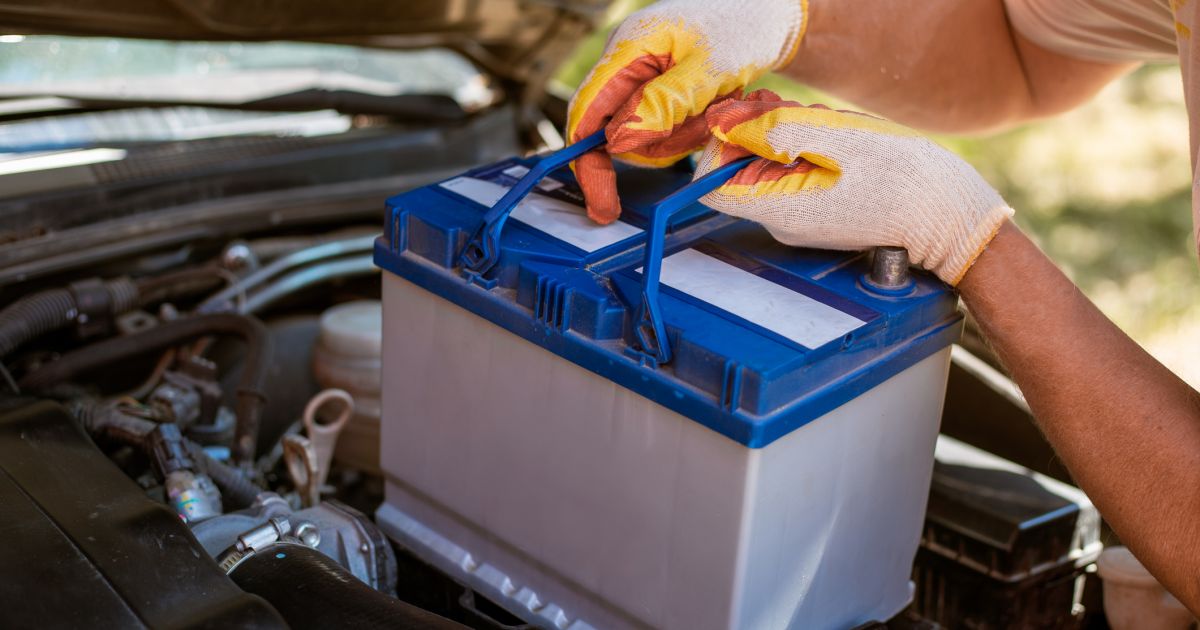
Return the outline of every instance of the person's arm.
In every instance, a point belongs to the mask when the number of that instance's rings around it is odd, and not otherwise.
[[[857,0],[662,0],[629,16],[612,34],[599,61],[579,87],[568,106],[567,140],[574,143],[603,128],[607,138],[606,150],[589,152],[572,165],[585,196],[588,215],[602,225],[616,220],[620,213],[612,157],[644,166],[667,166],[689,155],[707,141],[703,117],[709,105],[737,96],[747,85],[774,69],[868,109],[915,127],[942,132],[987,131],[1075,107],[1134,64],[1087,62],[1047,51],[1012,31],[1003,0]]]
[[[1126,337],[1009,221],[1012,211],[1000,196],[963,160],[909,129],[875,117],[793,104],[761,92],[748,100],[714,104],[706,118],[714,137],[697,167],[698,177],[751,151],[760,157],[702,200],[707,206],[761,223],[780,242],[800,246],[855,250],[883,244],[907,248],[911,261],[956,287],[1028,400],[1038,422],[1074,478],[1150,572],[1195,613],[1200,613],[1200,395]]]
[[[1003,0],[857,0],[808,0],[809,27],[794,61],[783,71],[786,75],[909,126],[937,132],[968,132],[987,131],[1068,110],[1084,102],[1111,81],[1137,65],[1086,61],[1051,52],[1027,40],[1010,27]]]
[[[1080,487],[1084,489],[1119,536],[1151,573],[1194,613],[1200,615],[1200,395],[1142,349],[1107,319],[1039,249],[1012,224],[1006,224],[958,285],[961,295],[986,337],[1023,392],[1039,424]]]

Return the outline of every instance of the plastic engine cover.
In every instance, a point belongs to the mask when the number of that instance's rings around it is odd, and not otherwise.
[[[0,547],[0,627],[75,628],[287,628],[275,610],[263,600],[240,590],[217,566],[174,513],[150,499],[100,452],[60,405],[42,401],[0,415],[0,528],[5,542]]]

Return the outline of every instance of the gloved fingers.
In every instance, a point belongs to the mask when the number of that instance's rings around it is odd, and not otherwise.
[[[845,141],[841,134],[828,132],[820,127],[810,127],[803,122],[794,120],[796,111],[811,109],[791,101],[760,100],[756,101],[726,101],[710,109],[705,118],[712,135],[721,141],[739,146],[761,157],[783,164],[789,164],[803,157],[826,168],[840,170],[840,164],[847,156]]]
[[[637,120],[637,115],[628,107],[617,113],[606,128],[607,150],[618,159],[641,166],[652,167],[667,167],[704,148],[710,133],[703,113],[690,115],[673,128],[661,131],[632,129],[628,126],[632,120]]]
[[[616,186],[616,177],[611,156],[601,149],[584,154],[575,163],[576,178],[585,197],[588,217],[599,224],[604,225],[614,222],[620,216],[621,208]]]
[[[698,163],[697,176],[751,154],[749,150],[732,143],[722,141],[712,142],[711,132],[705,139],[709,140],[705,152]],[[708,116],[709,112],[727,110],[732,107],[737,107],[735,103],[756,103],[755,107],[766,107],[766,104],[781,102],[782,98],[770,90],[760,89],[749,94],[743,99],[733,99],[719,101],[713,104],[706,112],[706,126],[710,124]]]
[[[644,166],[667,166],[702,148],[709,134],[704,117],[705,111],[712,103],[741,95],[742,84],[737,76],[731,74],[716,82],[709,76],[702,60],[692,57],[674,66],[640,86],[615,114],[606,128],[609,151],[625,160]]]
[[[714,100],[723,100],[740,95],[740,86],[715,85],[694,79],[701,68],[685,63],[670,67],[634,88],[632,94],[612,116],[606,127],[607,144],[606,149],[615,158],[642,166],[663,167],[673,164],[702,148],[710,135],[704,115],[705,108]],[[610,222],[620,215],[620,207],[610,161],[593,159],[577,161],[575,170],[585,194],[589,216],[600,223]],[[632,68],[625,76],[640,80],[651,73],[647,71],[636,72]],[[588,172],[592,168],[602,169],[596,173]],[[581,126],[579,133],[591,127]]]
[[[604,128],[616,112],[647,82],[658,76],[668,68],[669,56],[648,53],[640,54],[630,54],[626,46],[617,45],[617,49],[625,53],[608,53],[592,70],[574,94],[568,108],[567,134],[569,142],[574,142]]]
[[[753,154],[750,151],[731,143],[724,142],[716,138],[710,138],[702,155],[697,159],[694,177],[698,178],[719,167]]]
[[[755,101],[726,101],[711,108],[705,117],[714,137],[743,147],[760,156],[782,163],[805,159],[830,170],[840,170],[858,154],[879,145],[880,139],[919,138],[916,132],[894,123],[865,114],[835,110],[820,105],[806,106],[790,101],[762,99]]]
[[[723,185],[704,198],[706,203],[711,202],[714,208],[739,216],[749,216],[748,212],[757,204],[770,197],[803,194],[815,194],[832,189],[840,179],[842,173],[802,159],[790,164],[783,164],[762,157],[751,162],[739,171]],[[697,178],[720,166],[749,155],[747,149],[713,138],[697,164],[696,173]]]
[[[638,43],[627,40],[612,39],[605,54],[578,89],[572,99],[568,111],[567,137],[569,142],[575,142],[605,127],[613,116],[644,84],[668,69],[670,56],[666,54],[656,54]],[[610,223],[620,215],[620,207],[611,160],[602,148],[570,164],[586,197],[589,217],[601,223]]]
[[[672,130],[661,132],[639,132],[635,134],[622,133],[618,130],[626,122],[616,117],[606,128],[606,135],[609,139],[606,148],[617,159],[640,166],[661,168],[669,166],[702,149],[710,135],[704,116],[702,114],[689,117]],[[613,132],[618,134],[618,142],[611,140]]]

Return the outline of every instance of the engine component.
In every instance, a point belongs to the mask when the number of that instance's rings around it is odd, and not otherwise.
[[[318,464],[318,457],[311,442],[307,437],[297,434],[285,435],[282,441],[282,454],[290,479],[298,494],[302,507],[310,507],[319,503],[320,493],[320,486],[317,481],[320,475]]]
[[[304,411],[302,422],[307,436],[296,434],[285,435],[282,441],[282,453],[291,481],[298,491],[303,507],[310,507],[318,503],[328,475],[338,435],[354,412],[354,399],[344,390],[331,389],[320,392],[310,400]],[[324,407],[332,405],[341,407],[332,420],[320,421],[318,415]]]
[[[319,489],[325,485],[339,436],[353,415],[356,407],[354,399],[348,392],[338,389],[329,389],[321,392],[310,401],[304,410],[303,421],[307,437],[311,443],[316,457],[316,479],[313,485]],[[322,418],[321,413],[328,408],[338,409],[332,419]]]
[[[315,548],[319,542],[319,534],[310,523],[296,523],[295,525],[284,516],[273,516],[266,522],[238,535],[232,546],[222,552],[218,558],[219,565],[228,573],[234,570],[239,564],[255,554],[278,543],[296,543]]]
[[[367,516],[348,506],[337,501],[328,500],[315,507],[297,512],[297,516],[313,523],[321,532],[321,541],[318,549],[345,567],[366,584],[377,590],[389,593],[394,593],[397,579],[397,566],[393,549],[388,539],[376,524]]]
[[[157,418],[163,421],[172,422],[184,429],[189,437],[204,446],[228,446],[233,442],[236,425],[236,419],[228,409],[221,406],[222,392],[215,363],[201,356],[185,353],[175,370],[162,370],[155,378],[161,382],[147,394],[147,404],[155,410]],[[164,357],[171,361],[175,356],[175,352],[169,349]],[[141,391],[136,391],[128,395],[136,399]]]
[[[221,514],[221,496],[213,481],[206,475],[189,470],[179,470],[168,474],[164,482],[168,500],[184,522],[196,522]]]
[[[382,330],[382,306],[378,300],[364,300],[342,304],[326,310],[320,318],[321,331],[313,356],[313,370],[317,381],[324,387],[344,389],[352,394],[355,402],[354,414],[339,438],[335,455],[339,463],[375,473],[379,472],[380,401]]]
[[[261,526],[273,518],[278,517],[286,518],[292,516],[292,510],[287,500],[273,492],[263,492],[257,496],[251,505],[241,510],[226,513],[216,518],[192,525],[191,530],[193,534],[208,554],[215,558],[219,558],[229,549],[235,546],[240,536],[245,533]]]
[[[195,466],[183,437],[176,424],[164,423],[156,426],[148,435],[148,446],[160,475],[164,481],[168,501],[183,521],[188,523],[200,521],[221,514],[221,496],[213,482],[206,474],[195,472]]]
[[[264,490],[258,486],[240,470],[224,463],[208,455],[199,444],[189,443],[189,450],[200,463],[202,468],[213,480],[221,490],[224,497],[230,504],[240,507],[252,504]]]
[[[162,382],[149,395],[147,403],[162,410],[161,417],[189,429],[195,425],[203,425],[207,428],[201,431],[208,435],[214,432],[213,425],[217,422],[222,392],[217,379],[216,364],[200,356],[190,355],[183,358],[176,370],[169,370],[163,373]]]
[[[93,278],[76,281],[65,288],[49,289],[23,297],[0,311],[0,360],[24,343],[42,335],[74,324],[80,338],[86,338],[107,331],[118,316],[138,306],[147,305],[166,299],[188,295],[213,287],[223,279],[211,268],[192,268],[137,281],[122,277],[108,280]]]
[[[1082,491],[945,436],[940,436],[925,526],[913,573],[916,590],[913,610],[922,617],[950,628],[1070,628],[1078,625],[1082,611],[1080,603],[1085,567],[1095,561],[1101,550],[1099,513]]]
[[[229,575],[246,592],[258,595],[270,602],[294,629],[346,628],[411,630],[458,630],[466,627],[413,606],[366,586],[327,556],[301,544],[277,543],[248,555],[232,568]]]
[[[286,500],[274,493],[262,493],[250,508],[236,512],[232,512],[195,524],[191,530],[205,550],[214,558],[218,558],[237,545],[238,540],[249,532],[258,530],[273,520],[291,523],[288,528],[276,527],[277,539],[289,536],[316,542],[313,547],[344,567],[359,580],[373,588],[388,593],[394,592],[397,577],[395,555],[386,538],[370,519],[352,508],[336,501],[326,501],[309,508],[293,511]],[[315,535],[306,536],[295,528],[308,523],[315,531]]]
[[[198,312],[205,313],[232,310],[236,307],[231,301],[240,294],[246,295],[264,285],[279,275],[292,269],[315,265],[345,256],[369,252],[374,247],[374,234],[325,243],[292,252],[275,260],[206,299],[198,308]],[[270,289],[272,295],[278,294],[281,289]],[[254,311],[243,303],[242,308],[249,312]]]
[[[237,240],[228,244],[220,255],[220,261],[221,267],[232,272],[253,272],[260,268],[261,264],[255,251],[246,241]]]
[[[24,343],[47,333],[76,324],[81,337],[91,336],[105,329],[111,322],[111,318],[136,306],[138,302],[138,288],[128,277],[105,281],[94,278],[75,282],[67,288],[51,289],[23,297],[0,311],[0,360]]]
[[[186,427],[190,426],[199,419],[201,411],[201,394],[193,384],[189,382],[177,372],[165,372],[162,376],[163,382],[151,392],[147,401],[148,405],[158,410],[157,416],[167,421]],[[213,412],[215,417],[215,408]]]
[[[104,436],[144,450],[149,448],[148,438],[159,425],[147,419],[129,415],[116,406],[96,403],[81,403],[74,406],[74,412],[88,432],[96,436]],[[236,507],[250,506],[263,491],[240,471],[213,458],[205,452],[201,446],[189,441],[185,441],[188,453],[199,466],[199,472],[207,474],[221,490],[224,498]]]
[[[235,462],[247,468],[252,463],[256,452],[260,416],[265,400],[261,390],[269,367],[270,345],[263,324],[253,317],[230,314],[208,314],[172,321],[133,335],[108,339],[66,354],[56,361],[25,376],[20,383],[24,387],[35,389],[64,381],[79,373],[98,368],[137,354],[162,349],[203,336],[218,334],[230,334],[240,336],[246,343],[245,362],[237,398],[237,416],[236,439],[233,450]]]
[[[138,301],[140,305],[145,306],[164,301],[202,294],[226,282],[227,272],[215,266],[203,266],[183,269],[138,280]]]
[[[42,401],[0,415],[0,531],[21,534],[9,544],[0,545],[0,627],[47,627],[196,628],[232,627],[285,628],[284,622],[266,601],[238,589],[206,554],[172,511],[154,501],[116,468],[92,443],[60,405]]]
[[[370,255],[363,254],[311,265],[286,275],[248,297],[239,311],[250,314],[261,313],[285,298],[309,288],[339,280],[379,274],[379,269],[372,263]]]
[[[319,333],[319,314],[283,315],[265,323],[272,350],[270,377],[264,384],[264,393],[269,403],[263,408],[259,437],[262,451],[273,452],[281,439],[296,423],[308,401],[322,389],[314,380],[311,368],[313,353]],[[216,343],[206,355],[224,367],[221,379],[224,407],[232,408],[237,403],[234,397],[240,381],[242,352],[237,339]]]

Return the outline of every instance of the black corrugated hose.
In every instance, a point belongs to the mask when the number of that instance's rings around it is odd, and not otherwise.
[[[57,360],[26,375],[20,382],[21,387],[36,390],[62,383],[83,372],[114,364],[130,357],[175,346],[200,337],[215,335],[234,335],[243,339],[246,345],[244,367],[239,384],[235,413],[237,422],[234,449],[234,461],[245,468],[254,462],[261,415],[265,400],[263,388],[269,366],[270,340],[262,323],[252,316],[221,313],[194,316],[169,322],[126,336],[110,338],[65,354]]]
[[[24,344],[40,336],[76,323],[80,312],[80,291],[102,291],[106,304],[101,305],[110,317],[120,315],[137,307],[214,290],[225,281],[217,267],[206,266],[185,269],[135,281],[123,277],[107,280],[91,279],[75,283],[68,287],[45,290],[22,297],[0,311],[0,360]]]
[[[265,599],[280,613],[291,627],[297,630],[335,628],[410,630],[462,630],[467,627],[409,604],[369,587],[331,559],[318,551],[299,544],[278,544],[259,551],[235,566],[229,575],[242,589]]]
[[[67,327],[76,321],[79,311],[75,292],[68,288],[55,288],[24,296],[0,311],[0,359],[23,344],[44,334]],[[123,313],[137,305],[138,288],[129,278],[118,278],[102,282],[102,287],[106,289],[110,300],[109,310],[113,314]]]

